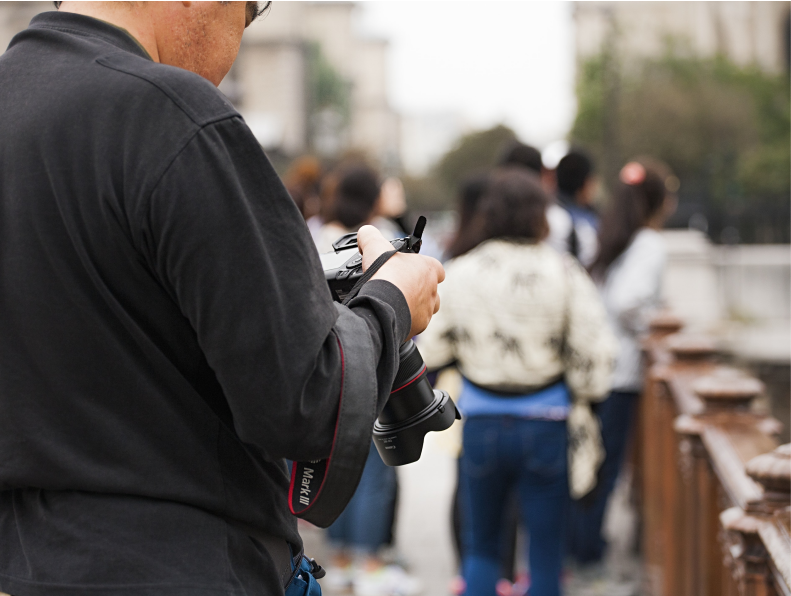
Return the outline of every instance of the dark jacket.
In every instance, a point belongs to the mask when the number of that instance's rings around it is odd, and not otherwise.
[[[19,596],[39,594],[278,594],[283,592],[265,549],[250,535],[259,532],[284,538],[297,548],[302,545],[287,505],[288,478],[284,459],[307,460],[326,458],[331,450],[343,377],[370,379],[371,392],[347,395],[371,426],[392,384],[397,365],[397,348],[409,332],[409,312],[402,294],[388,282],[370,282],[349,309],[332,303],[307,227],[246,124],[218,90],[196,74],[153,62],[128,34],[106,23],[79,15],[50,12],[37,16],[0,59],[0,491],[0,590]]]

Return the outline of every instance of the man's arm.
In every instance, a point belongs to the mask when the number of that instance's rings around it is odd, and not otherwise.
[[[140,207],[141,251],[164,288],[169,292],[195,330],[198,341],[225,394],[238,436],[271,458],[284,457],[301,461],[325,458],[330,454],[344,378],[349,392],[350,380],[370,378],[374,395],[347,395],[370,404],[370,425],[386,399],[397,368],[399,346],[407,337],[412,322],[404,295],[389,281],[370,282],[348,308],[333,304],[306,226],[251,133],[239,118],[231,118],[202,128],[186,145],[167,170],[146,203]]]

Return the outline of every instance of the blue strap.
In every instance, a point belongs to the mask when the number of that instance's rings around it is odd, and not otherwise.
[[[285,593],[286,596],[321,596],[321,588],[317,580],[310,573],[311,567],[309,562],[306,557],[302,557],[299,571],[292,581]]]

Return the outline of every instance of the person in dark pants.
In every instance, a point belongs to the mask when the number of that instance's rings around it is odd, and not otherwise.
[[[582,565],[600,562],[606,550],[607,543],[602,536],[602,525],[609,498],[615,486],[624,457],[633,423],[638,395],[638,391],[612,391],[605,401],[594,405],[593,409],[600,421],[605,458],[599,470],[597,484],[592,493],[580,502],[572,502],[568,525],[568,554]]]
[[[421,588],[420,581],[406,572],[400,565],[387,563],[382,556],[382,549],[392,544],[398,492],[396,470],[383,462],[375,447],[372,443],[362,478],[353,498],[343,512],[327,531],[334,552],[325,580],[328,589],[343,592],[351,590],[354,594],[363,596],[396,594],[400,596],[410,596],[418,593]]]
[[[436,284],[444,277],[440,263],[419,255],[396,254],[346,307],[333,302],[306,225],[248,126],[217,87],[233,64],[245,29],[260,11],[256,2],[63,2],[60,10],[40,13],[0,57],[0,464],[0,591],[17,596],[81,595],[174,596],[250,594],[314,596],[319,588],[303,564],[302,543],[290,505],[286,458],[299,462],[328,460],[339,440],[348,447],[340,462],[366,461],[375,417],[389,395],[397,370],[399,345],[425,327],[438,306]],[[364,267],[392,247],[377,230],[363,227],[358,234]],[[296,491],[314,496],[320,491],[307,483]]]
[[[501,549],[502,556],[500,577],[505,585],[512,584],[517,580],[516,567],[517,543],[520,526],[526,530],[524,523],[520,518],[520,507],[518,495],[516,491],[508,498],[503,517],[503,543]],[[545,175],[541,153],[534,147],[515,140],[502,154],[498,163],[502,167],[514,166],[520,167],[541,177]],[[511,591],[515,593],[520,588],[512,587]]]
[[[599,236],[599,253],[589,270],[597,283],[620,348],[613,377],[613,390],[605,401],[595,405],[594,409],[600,420],[606,457],[599,471],[597,486],[588,497],[572,506],[568,534],[568,554],[582,564],[595,564],[601,561],[608,545],[601,535],[606,506],[617,479],[633,424],[638,396],[642,386],[643,375],[639,338],[646,330],[651,313],[659,307],[661,295],[661,284],[666,252],[659,230],[675,208],[675,197],[667,188],[676,189],[675,178],[660,164],[631,162],[622,169],[613,202],[602,218]]]
[[[395,516],[397,481],[395,469],[385,465],[372,443],[361,481],[354,496],[344,511],[328,529],[329,538],[338,547],[349,549],[371,556],[376,555],[379,549],[391,541],[392,522]]]

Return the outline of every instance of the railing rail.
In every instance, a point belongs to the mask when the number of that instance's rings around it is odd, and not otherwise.
[[[754,596],[791,595],[791,507],[791,446],[778,447],[776,436],[783,426],[771,416],[754,411],[753,400],[764,391],[762,383],[742,371],[719,363],[715,344],[709,338],[683,334],[681,321],[665,313],[653,321],[650,334],[644,342],[647,376],[641,405],[635,448],[637,467],[635,476],[642,516],[642,546],[645,559],[648,593],[652,596]]]

